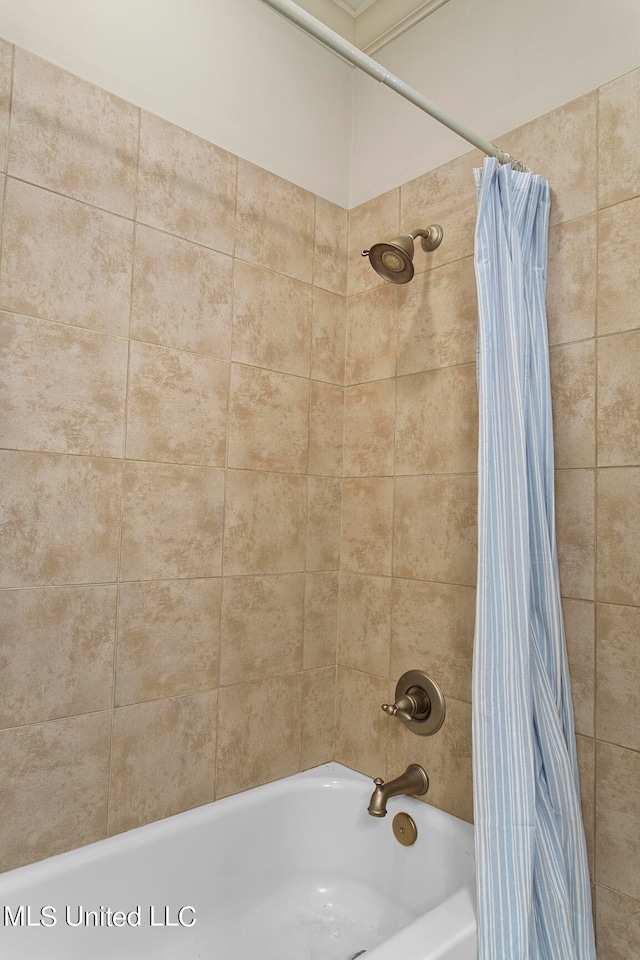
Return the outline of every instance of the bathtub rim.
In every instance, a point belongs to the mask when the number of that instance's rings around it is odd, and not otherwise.
[[[223,816],[226,808],[231,806],[236,810],[251,806],[258,791],[264,797],[274,797],[287,791],[288,785],[295,781],[309,786],[318,785],[337,790],[356,784],[372,784],[371,778],[336,761],[330,761],[312,768],[277,779],[168,816],[51,856],[0,872],[0,899],[18,893],[23,887],[71,873],[75,868],[110,858],[121,849],[126,852],[152,844],[156,835],[160,838],[178,835],[185,827],[194,828],[209,821],[212,816]],[[430,811],[429,816],[444,824],[454,822],[473,844],[473,825],[428,803],[415,798],[401,797],[405,804],[425,806]],[[466,886],[475,879],[475,871]]]

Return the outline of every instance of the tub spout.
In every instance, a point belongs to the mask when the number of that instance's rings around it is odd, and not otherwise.
[[[386,784],[381,778],[374,779],[375,787],[369,803],[368,812],[372,817],[386,817],[387,809],[386,810],[387,800],[391,797],[403,794],[418,796],[426,794],[429,786],[428,776],[422,767],[417,764],[410,764],[404,773]]]

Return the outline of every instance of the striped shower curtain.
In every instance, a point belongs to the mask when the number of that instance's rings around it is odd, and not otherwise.
[[[550,196],[548,183],[531,173],[519,173],[489,157],[475,174],[478,196],[475,259],[479,301],[478,380],[480,415],[479,470],[479,559],[473,675],[473,738],[474,794],[478,895],[478,960],[589,960],[595,956],[587,858],[580,806],[574,727],[560,597],[555,534],[552,430],[545,297]]]

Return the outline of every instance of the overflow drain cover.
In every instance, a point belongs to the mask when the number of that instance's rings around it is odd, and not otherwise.
[[[400,812],[395,816],[392,824],[394,836],[402,845],[407,846],[414,844],[417,838],[418,831],[415,822],[411,816],[404,812]]]

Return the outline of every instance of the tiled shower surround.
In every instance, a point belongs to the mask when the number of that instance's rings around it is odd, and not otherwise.
[[[6,44],[0,49],[0,148],[4,203],[0,281],[2,371],[0,617],[0,866],[7,869],[335,758],[372,776],[394,777],[410,762],[423,762],[431,778],[430,802],[472,820],[470,699],[476,551],[476,300],[473,261],[475,151],[349,212]],[[558,541],[581,770],[583,804],[595,896],[600,960],[627,960],[640,954],[640,166],[640,71],[636,71],[500,139],[499,145],[548,178],[552,188],[548,303],[556,444]],[[434,738],[417,738],[379,709],[407,668],[425,668],[442,682],[448,719]],[[382,283],[359,254],[372,243],[435,222],[444,226],[443,245],[431,255],[416,249],[416,278],[404,288]]]

